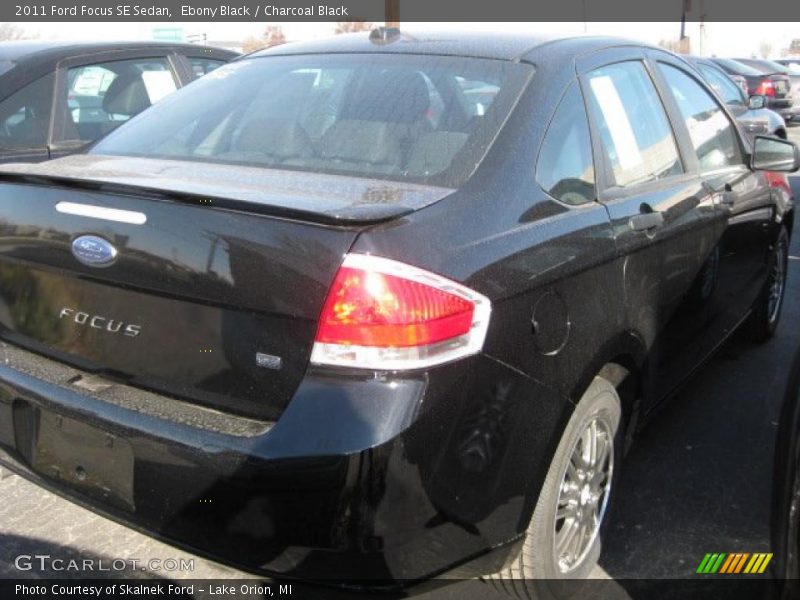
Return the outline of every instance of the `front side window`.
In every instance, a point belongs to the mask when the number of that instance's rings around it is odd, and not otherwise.
[[[677,104],[689,132],[692,144],[697,154],[701,171],[707,171],[743,163],[737,135],[733,125],[712,95],[698,82],[682,70],[664,63],[659,63],[659,67]]]
[[[12,150],[44,148],[47,144],[53,95],[54,77],[51,73],[23,87],[0,102],[0,152]]]
[[[113,130],[124,122],[176,90],[177,86],[167,57],[114,61],[78,66],[67,70],[64,93],[66,97],[66,114],[62,114],[61,129],[55,137],[59,141],[73,141],[92,142]]]
[[[639,184],[660,179],[683,172],[675,140],[663,106],[654,85],[641,61],[628,61],[605,66],[590,73],[588,77],[590,92],[590,109],[597,123],[601,141],[608,159],[616,185],[623,187]]]
[[[323,55],[256,57],[224,65],[168,98],[107,137],[92,150],[96,153],[155,157],[347,175],[458,187],[476,168],[505,121],[532,72],[531,66],[502,61],[458,57],[376,54],[333,54]]]
[[[575,205],[587,203],[595,200],[595,178],[590,135],[582,95],[577,84],[573,83],[563,97],[549,126],[537,160],[536,177],[540,185],[550,196],[564,203]]]

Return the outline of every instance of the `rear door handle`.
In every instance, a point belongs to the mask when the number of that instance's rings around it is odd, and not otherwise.
[[[644,213],[630,217],[629,224],[632,230],[637,231],[646,231],[661,227],[664,223],[663,213],[659,211],[652,212]]]

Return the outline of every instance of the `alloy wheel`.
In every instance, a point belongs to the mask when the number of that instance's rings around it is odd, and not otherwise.
[[[614,461],[614,431],[607,419],[597,414],[588,423],[574,445],[561,482],[554,524],[553,551],[555,561],[561,573],[565,574],[577,568],[587,556],[599,532],[608,503],[611,489]]]

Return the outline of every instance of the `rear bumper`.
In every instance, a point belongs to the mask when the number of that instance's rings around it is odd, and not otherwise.
[[[774,100],[768,104],[767,108],[776,112],[785,119],[790,119],[793,117],[800,116],[800,104],[790,99],[784,100]]]
[[[500,568],[524,532],[562,426],[571,411],[569,403],[520,373],[482,355],[404,378],[365,373],[346,378],[321,371],[310,371],[278,422],[270,424],[224,415],[120,385],[95,393],[74,386],[79,371],[4,344],[5,364],[0,360],[0,461],[13,470],[99,512],[182,547],[267,576],[369,584],[418,581],[459,566],[458,576],[477,576]]]

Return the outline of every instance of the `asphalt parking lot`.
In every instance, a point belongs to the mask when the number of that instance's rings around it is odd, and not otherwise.
[[[626,459],[624,475],[616,491],[618,499],[612,523],[612,535],[607,539],[597,576],[614,578],[678,578],[691,576],[706,552],[769,552],[769,514],[773,452],[778,412],[791,358],[800,344],[800,233],[794,232],[784,308],[777,336],[765,345],[755,345],[737,338],[730,341],[644,431]],[[141,577],[198,578],[246,577],[243,573],[191,555],[105,519],[41,489],[6,471],[0,474],[0,577],[40,577],[49,574],[32,571],[18,572],[13,559],[20,554],[49,554],[66,558],[194,558],[194,571],[160,572],[129,570],[124,575]],[[424,596],[431,599],[458,598],[505,598],[478,581],[458,583]],[[800,176],[791,180],[796,197],[800,198]],[[792,127],[790,137],[800,144],[800,127]]]

